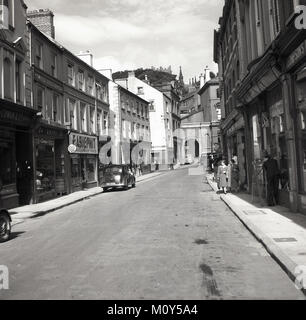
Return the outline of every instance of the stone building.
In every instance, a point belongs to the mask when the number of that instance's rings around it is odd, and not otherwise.
[[[108,88],[108,79],[88,64],[60,44],[53,38],[54,34],[53,15],[51,11],[39,10],[34,12],[29,12],[28,30],[31,40],[30,46],[32,54],[33,86],[33,107],[40,113],[41,119],[34,127],[34,187],[33,194],[34,202],[38,202],[83,189],[98,186],[99,180],[98,164],[99,142],[107,140],[108,133],[109,113]],[[37,26],[33,24],[39,22]]]
[[[257,185],[262,185],[261,190],[265,190],[265,178],[261,169],[264,149],[268,151],[278,162],[281,170],[280,183],[281,203],[295,211],[306,211],[305,174],[305,150],[304,91],[305,49],[306,31],[295,29],[295,21],[297,17],[295,13],[295,6],[299,4],[306,5],[305,1],[280,0],[270,1],[260,0],[258,1],[226,1],[219,31],[216,35],[215,58],[219,63],[224,86],[223,99],[227,101],[228,91],[225,85],[231,81],[226,66],[235,69],[235,63],[226,64],[229,58],[224,49],[233,37],[234,26],[237,25],[237,42],[239,58],[239,76],[236,87],[230,86],[230,90],[235,93],[234,111],[239,117],[243,116],[240,126],[244,128],[244,138],[248,191],[258,193]],[[230,18],[229,11],[235,15],[235,21],[232,28],[226,30],[226,23]],[[223,128],[227,128],[226,124],[232,120],[229,112],[225,112]],[[228,149],[235,149],[235,144]],[[265,196],[264,192],[258,196]],[[239,143],[237,138],[236,147]]]
[[[11,208],[31,202],[32,198],[31,191],[33,187],[33,170],[32,166],[33,160],[32,135],[33,129],[33,124],[36,118],[36,111],[32,109],[31,85],[32,81],[31,74],[29,50],[29,39],[26,29],[26,12],[27,8],[22,0],[15,0],[13,7],[11,1],[3,2],[1,19],[0,24],[0,202],[0,206]]]
[[[110,106],[110,131],[109,135],[111,139],[105,147],[101,156],[103,157],[102,161],[105,165],[109,163],[116,164],[128,164],[141,166],[143,173],[147,173],[151,171],[151,139],[149,113],[149,102],[111,80],[109,82]]]
[[[178,110],[177,106],[167,94],[160,91],[153,87],[149,84],[137,78],[134,72],[130,72],[127,79],[117,79],[116,82],[123,87],[149,102],[149,109],[150,129],[152,145],[152,163],[156,163],[160,169],[167,169],[173,164],[174,154],[174,143],[172,123],[172,110],[177,114]],[[171,108],[176,107],[175,111]]]

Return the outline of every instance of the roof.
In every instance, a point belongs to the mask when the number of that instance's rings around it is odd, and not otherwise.
[[[204,86],[199,90],[198,94],[201,95],[205,92],[205,89],[206,91],[208,87],[215,85],[219,85],[220,83],[220,81],[218,77],[217,77],[213,79],[212,79],[204,84]]]
[[[45,40],[50,42],[55,46],[62,51],[67,53],[72,56],[73,56],[74,59],[78,60],[78,62],[87,68],[93,70],[91,71],[97,74],[101,77],[108,81],[110,81],[110,80],[96,69],[85,62],[74,54],[69,50],[54,39],[45,33],[41,31],[28,19],[27,18],[27,23],[31,28],[37,32],[42,36],[46,39]]]

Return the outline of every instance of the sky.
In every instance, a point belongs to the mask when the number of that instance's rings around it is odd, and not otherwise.
[[[214,29],[218,29],[218,21],[222,11],[224,0],[85,0],[54,0],[50,1],[44,0],[25,0],[29,10],[50,8],[55,16],[55,28],[57,41],[74,53],[89,50],[94,54],[94,67],[98,69],[110,69],[114,72],[122,70],[130,70],[142,67],[145,68],[153,66],[166,68],[171,65],[174,74],[178,74],[180,65],[182,67],[185,83],[188,83],[190,78],[199,77],[207,65],[216,74],[217,66],[213,61],[213,43]]]

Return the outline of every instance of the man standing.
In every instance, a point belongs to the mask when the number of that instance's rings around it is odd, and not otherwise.
[[[265,154],[265,160],[263,166],[266,175],[267,183],[267,198],[268,206],[274,206],[279,204],[279,180],[280,172],[279,168],[278,163],[275,159],[272,158],[270,154],[266,151]]]

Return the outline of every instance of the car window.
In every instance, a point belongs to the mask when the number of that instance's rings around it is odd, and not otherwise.
[[[108,174],[121,174],[123,172],[123,168],[117,167],[113,167],[109,168],[106,168],[105,173]]]

